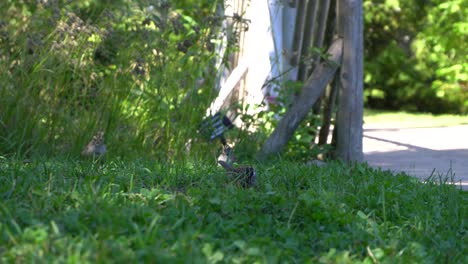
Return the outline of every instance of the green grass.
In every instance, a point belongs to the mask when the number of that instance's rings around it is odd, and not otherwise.
[[[39,3],[0,1],[0,155],[77,155],[93,134],[102,129],[106,135],[106,142],[113,147],[112,153],[118,156],[137,156],[144,152],[165,158],[169,152],[172,158],[183,158],[186,143],[192,140],[211,102],[218,93],[214,88],[217,77],[215,66],[215,50],[205,47],[212,44],[211,39],[220,33],[218,23],[206,22],[207,14],[216,3],[212,1],[199,1],[196,7],[188,4],[167,5],[163,8],[156,5],[152,12],[148,11],[148,1],[122,0],[105,2],[92,0],[61,3],[57,1]]]
[[[464,124],[468,124],[468,115],[463,116],[455,115],[434,115],[426,113],[417,113],[382,111],[366,109],[364,112],[364,121],[366,125],[382,125],[392,127],[430,127],[451,126]]]
[[[194,136],[215,94],[213,88],[217,78],[214,73],[212,38],[219,35],[219,27],[205,19],[213,3],[205,0],[204,9],[177,7],[184,15],[175,16],[175,6],[168,11],[172,23],[163,23],[163,10],[158,8],[150,15],[143,2],[126,0],[82,6],[77,0],[64,5],[52,0],[50,5],[9,2],[0,6],[1,18],[8,22],[0,28],[0,88],[0,155],[11,157],[27,157],[33,162],[25,163],[17,159],[0,157],[0,263],[63,263],[154,262],[169,263],[264,262],[322,263],[351,262],[375,263],[468,262],[466,245],[467,193],[445,184],[423,184],[407,176],[372,170],[363,165],[348,167],[338,163],[319,168],[286,162],[257,165],[259,185],[256,189],[241,189],[227,182],[224,172],[212,163],[161,163],[165,160],[185,160],[195,156],[201,159],[214,156],[215,144],[208,144]],[[96,131],[105,130],[110,157],[105,163],[45,158],[60,155],[67,157],[77,155]],[[366,122],[391,121],[399,124],[406,119],[412,125],[425,119],[421,116],[398,114],[376,114],[367,110]],[[112,157],[152,157],[156,160],[117,161]],[[242,139],[254,153],[255,146],[249,134]],[[185,150],[189,141],[192,147],[189,156]],[[44,156],[43,161],[33,159],[39,155]],[[449,124],[447,117],[440,123]],[[187,50],[180,50],[182,43]]]
[[[0,263],[45,263],[58,262],[81,263],[124,263],[147,262],[176,263],[184,262],[203,263],[229,262],[294,263],[467,263],[466,224],[468,204],[467,193],[445,184],[423,183],[404,175],[393,176],[388,172],[373,170],[363,164],[351,167],[336,163],[319,168],[286,162],[279,162],[274,165],[257,165],[259,185],[252,189],[241,189],[226,181],[224,172],[213,164],[178,164],[171,166],[150,161],[109,161],[101,165],[83,161],[52,160],[43,162],[35,161],[26,164],[13,160],[0,160]]]

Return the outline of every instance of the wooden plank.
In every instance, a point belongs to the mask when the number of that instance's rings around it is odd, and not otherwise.
[[[206,114],[213,114],[219,111],[221,107],[225,104],[226,100],[233,91],[234,89],[245,76],[248,70],[248,63],[244,60],[240,60],[237,66],[231,73],[226,81],[221,87],[219,94],[215,100],[211,105]]]

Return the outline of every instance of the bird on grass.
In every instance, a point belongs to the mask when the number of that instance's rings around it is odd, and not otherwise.
[[[90,142],[85,146],[81,153],[82,156],[89,157],[102,157],[107,151],[106,146],[104,143],[104,133],[103,131],[99,131],[96,135],[94,135]]]
[[[240,167],[235,167],[232,165],[235,160],[233,154],[232,149],[228,144],[224,144],[222,153],[218,159],[218,164],[220,164],[226,171],[229,179],[243,187],[247,188],[252,187],[256,185],[256,172],[254,168],[250,166]]]

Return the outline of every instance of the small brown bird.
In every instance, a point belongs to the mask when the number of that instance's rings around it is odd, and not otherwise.
[[[222,160],[218,160],[218,162],[227,172],[228,177],[243,187],[252,187],[256,185],[256,172],[254,168],[249,166],[245,167],[241,167],[235,168],[233,166]]]
[[[107,151],[106,146],[104,143],[104,133],[103,131],[99,131],[85,147],[80,154],[84,156],[102,157],[106,152]]]
[[[223,146],[222,152],[219,156],[217,162],[226,170],[228,178],[243,187],[253,187],[256,183],[256,172],[254,168],[249,166],[243,167],[239,167],[235,168],[233,165],[236,161],[233,151],[232,147],[224,141]]]

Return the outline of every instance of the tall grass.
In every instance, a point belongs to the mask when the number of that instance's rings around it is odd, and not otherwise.
[[[144,153],[158,157],[184,156],[185,144],[191,139],[196,141],[196,131],[215,92],[212,88],[215,77],[211,72],[214,54],[205,47],[210,44],[210,37],[216,33],[216,24],[204,24],[169,6],[156,6],[153,10],[135,1],[119,1],[105,4],[91,0],[92,8],[74,2],[59,4],[55,0],[47,3],[16,4],[8,2],[0,5],[1,28],[0,65],[0,148],[3,154],[37,155],[38,154],[75,156],[96,131],[102,128],[105,132],[110,155],[129,156]]]

